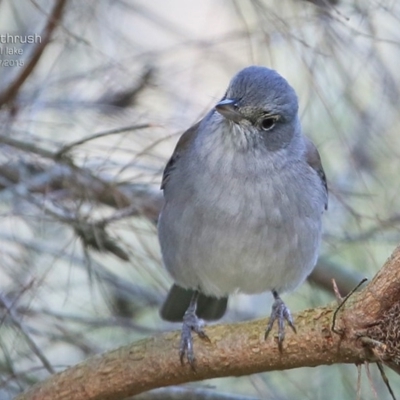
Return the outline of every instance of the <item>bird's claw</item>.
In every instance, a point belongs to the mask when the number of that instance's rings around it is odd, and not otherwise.
[[[203,329],[204,325],[204,320],[200,319],[193,313],[186,313],[183,319],[183,324],[181,334],[180,346],[179,353],[181,363],[183,366],[185,355],[193,371],[195,368],[195,358],[193,348],[193,344],[192,331],[196,332],[200,338],[210,342],[210,340],[206,334]]]
[[[275,321],[278,320],[278,346],[281,353],[282,351],[282,344],[284,340],[285,336],[285,320],[295,333],[297,333],[290,311],[288,308],[278,295],[275,296],[275,300],[273,304],[271,313],[270,317],[265,333],[265,340],[271,331]]]

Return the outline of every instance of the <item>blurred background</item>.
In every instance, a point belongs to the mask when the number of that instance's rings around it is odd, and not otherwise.
[[[397,1],[319,0],[205,0],[196,2],[180,0],[103,0],[82,2],[74,0],[0,0],[0,288],[0,400],[9,399],[39,380],[93,355],[166,330],[179,329],[181,325],[162,322],[157,311],[172,281],[162,266],[156,234],[156,218],[163,199],[159,190],[162,171],[181,133],[201,118],[223,95],[231,77],[240,69],[253,63],[277,69],[298,92],[303,130],[319,148],[328,180],[330,195],[329,209],[324,218],[324,238],[319,265],[314,278],[283,298],[293,313],[335,300],[329,283],[334,273],[345,293],[363,277],[372,278],[400,240],[399,175],[400,5]],[[237,399],[390,399],[376,366],[362,367],[359,387],[357,366],[339,365],[260,374],[241,378],[225,378],[190,384],[185,387],[216,393],[235,393]],[[270,315],[271,294],[231,297],[225,323]],[[387,374],[394,391],[400,393],[400,379],[389,370]],[[11,38],[33,35],[34,43],[10,43]],[[61,19],[61,26],[52,26],[55,19]]]

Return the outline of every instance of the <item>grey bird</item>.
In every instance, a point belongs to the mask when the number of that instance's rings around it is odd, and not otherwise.
[[[164,193],[165,203],[159,218],[158,231],[164,265],[175,281],[161,310],[161,316],[168,321],[183,321],[179,354],[183,364],[185,356],[193,367],[195,360],[192,338],[192,330],[207,340],[202,319],[213,320],[221,318],[226,311],[228,295],[238,292],[249,294],[271,291],[274,298],[271,315],[265,334],[266,339],[276,319],[278,323],[278,344],[281,351],[284,338],[284,320],[295,330],[290,312],[280,297],[281,293],[293,290],[305,280],[316,264],[321,238],[321,220],[323,212],[327,208],[328,194],[326,180],[318,151],[311,141],[303,135],[298,114],[298,101],[294,89],[274,70],[259,66],[251,66],[242,70],[233,77],[225,95],[205,117],[182,135],[164,171],[161,187]]]

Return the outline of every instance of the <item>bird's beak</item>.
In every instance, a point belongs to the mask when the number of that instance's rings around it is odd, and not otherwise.
[[[232,121],[236,123],[243,119],[243,115],[238,111],[236,105],[237,101],[232,99],[224,99],[217,103],[215,107],[216,111],[217,111],[223,116],[227,119]]]

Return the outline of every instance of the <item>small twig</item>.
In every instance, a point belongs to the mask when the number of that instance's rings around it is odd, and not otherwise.
[[[338,300],[339,304],[343,301],[343,298],[340,293],[335,279],[332,279],[332,284],[336,299]]]
[[[361,400],[361,368],[362,364],[358,364],[357,367],[357,373],[358,371],[357,378],[357,387],[356,400]]]
[[[20,320],[16,314],[10,301],[4,296],[0,292],[0,304],[6,309],[14,324],[20,331],[23,335],[33,353],[39,358],[43,365],[50,374],[56,373],[52,366],[30,335],[27,328],[25,326]]]
[[[8,305],[9,308],[14,308],[14,304],[16,304],[19,300],[22,295],[31,289],[34,283],[34,280],[32,279],[21,289],[23,290],[19,290],[17,295],[15,296],[13,296],[13,301],[11,301]],[[0,319],[0,326],[3,324],[8,314],[7,313],[3,313],[5,314]]]
[[[336,321],[337,315],[340,310],[351,296],[357,291],[360,286],[368,280],[369,279],[365,278],[361,280],[361,281],[356,287],[345,296],[342,302],[336,309],[333,314],[331,329],[332,331],[333,332],[339,335],[341,335],[341,333],[343,333],[336,329]]]
[[[11,163],[0,164],[0,190],[7,189],[11,191],[19,190],[18,185],[28,193],[33,194],[37,193],[46,194],[48,200],[51,194],[56,195],[62,193],[63,198],[69,197],[89,202],[100,203],[121,211],[106,219],[105,224],[130,216],[144,216],[152,221],[156,221],[163,203],[162,193],[155,189],[151,185],[114,182],[108,179],[94,175],[89,169],[75,166],[72,161],[64,157],[53,165],[49,164]],[[14,143],[20,151],[24,149],[24,142]],[[42,150],[35,147],[35,153],[42,153]],[[54,154],[46,154],[52,159]],[[23,176],[22,171],[26,171],[27,176]],[[0,134],[0,144],[3,138]]]
[[[81,240],[85,254],[87,248],[91,248],[101,252],[108,252],[112,253],[124,261],[129,261],[129,256],[109,235],[106,230],[107,220],[102,220],[95,222],[90,222],[80,216],[78,212],[74,213],[66,209],[61,209],[57,207],[52,203],[39,201],[31,194],[24,190],[20,191],[18,189],[14,192],[24,198],[41,210],[55,219],[66,224],[70,225],[76,234]]]
[[[396,400],[396,398],[393,391],[391,387],[387,376],[385,373],[382,363],[378,361],[377,363],[376,363],[380,372],[382,379],[387,387],[390,394],[393,400]]]
[[[377,392],[373,384],[373,382],[369,366],[369,362],[365,362],[365,366],[368,379],[370,383],[373,394],[376,400],[378,400],[378,397]]]
[[[122,209],[115,211],[111,216],[102,218],[102,219],[97,222],[97,223],[102,225],[104,226],[116,221],[127,218],[128,217],[137,216],[138,214],[138,207],[136,204],[132,204],[132,205]]]
[[[120,128],[98,133],[92,135],[63,146],[55,155],[56,158],[61,158],[74,147],[78,146],[93,140],[107,136],[135,130],[144,129],[154,127],[154,125],[149,123],[136,125]]]
[[[24,142],[7,136],[1,135],[0,136],[0,144],[4,144],[18,149],[28,153],[40,155],[42,157],[55,160],[55,155],[56,154],[51,151],[41,148],[31,143]]]
[[[312,282],[332,294],[332,278],[334,278],[340,293],[344,296],[352,290],[364,277],[361,273],[347,266],[338,264],[339,263],[333,262],[328,256],[321,256],[318,260],[317,265],[308,278],[308,281]]]

